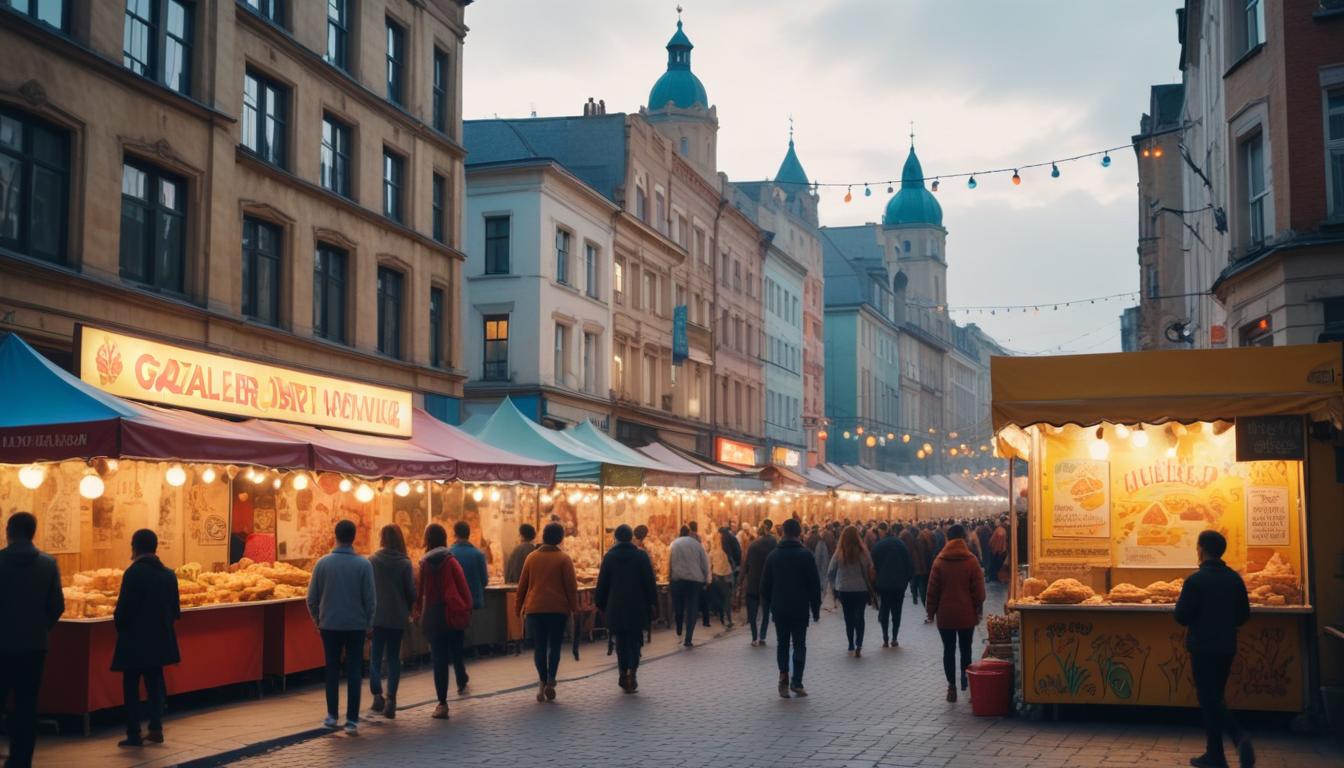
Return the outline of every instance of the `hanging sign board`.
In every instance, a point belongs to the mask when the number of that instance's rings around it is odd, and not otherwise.
[[[410,437],[412,426],[411,393],[171,345],[83,325],[78,329],[79,346],[78,373],[82,381],[117,396],[159,404],[247,418],[262,418],[390,436]]]
[[[1236,448],[1236,462],[1271,460],[1303,460],[1305,456],[1305,419],[1301,416],[1257,416],[1235,418]]]
[[[681,365],[689,356],[688,330],[687,326],[688,320],[687,305],[678,305],[674,307],[673,320],[673,341],[672,348],[674,365]]]

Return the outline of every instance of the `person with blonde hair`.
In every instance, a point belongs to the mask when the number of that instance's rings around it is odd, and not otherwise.
[[[872,560],[857,528],[849,524],[841,533],[834,556],[830,560],[827,573],[827,580],[841,604],[850,655],[856,658],[861,656],[865,625],[865,612],[872,595]]]

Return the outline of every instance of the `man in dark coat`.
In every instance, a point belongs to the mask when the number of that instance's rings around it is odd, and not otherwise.
[[[634,693],[638,686],[636,676],[645,631],[656,608],[657,596],[654,572],[648,554],[632,544],[633,532],[629,525],[621,524],[614,532],[616,543],[605,555],[600,568],[595,595],[595,604],[604,614],[606,625],[614,640],[620,673],[619,686],[627,693]]]
[[[809,614],[812,621],[819,621],[821,604],[821,581],[813,555],[804,548],[800,540],[801,526],[795,519],[788,519],[782,525],[783,539],[767,557],[762,574],[761,595],[774,618],[777,636],[777,662],[780,674],[777,691],[781,697],[789,698],[791,692],[800,697],[808,696],[802,681],[806,658],[806,636]],[[793,665],[791,677],[789,664],[791,644]]]
[[[166,694],[163,667],[181,661],[173,623],[180,617],[180,603],[176,575],[157,558],[157,536],[152,530],[142,529],[134,533],[131,540],[133,561],[124,573],[114,615],[117,637],[111,669],[123,672],[123,691],[127,725],[127,737],[117,745],[127,747],[141,747],[145,739],[157,743],[164,742],[162,718]],[[141,735],[140,680],[144,680],[148,703],[149,730],[147,736]]]
[[[761,524],[759,537],[748,546],[741,569],[741,580],[745,597],[748,621],[751,629],[753,647],[765,646],[770,617],[768,604],[762,606],[761,584],[765,561],[777,545],[778,541],[773,534],[773,522],[767,518]],[[760,621],[758,626],[758,611],[760,615]]]
[[[1225,729],[1237,748],[1240,764],[1245,768],[1255,765],[1255,754],[1249,738],[1242,733],[1225,703],[1225,689],[1237,648],[1237,629],[1249,619],[1250,611],[1247,591],[1240,575],[1225,564],[1221,558],[1227,547],[1225,538],[1216,531],[1205,530],[1197,538],[1197,551],[1200,562],[1199,570],[1186,579],[1174,611],[1176,621],[1187,628],[1186,646],[1191,658],[1191,670],[1206,729],[1206,752],[1190,761],[1196,768],[1223,768],[1227,765],[1222,737]]]
[[[910,554],[905,545],[897,535],[902,531],[899,523],[888,531],[886,522],[878,525],[880,537],[871,550],[870,554],[876,573],[875,587],[879,597],[878,617],[884,639],[883,647],[897,647],[902,611],[902,605],[905,591],[913,576],[913,566]]]
[[[9,752],[6,768],[27,768],[31,765],[35,742],[37,701],[50,629],[56,624],[65,608],[58,567],[54,558],[38,550],[33,544],[37,522],[34,516],[26,512],[16,512],[6,523],[7,546],[0,553],[0,635],[0,716],[12,691],[14,695],[14,706],[8,720]]]
[[[504,581],[508,584],[516,584],[521,574],[524,563],[528,555],[538,547],[535,542],[536,530],[534,526],[524,522],[519,528],[519,534],[520,540],[516,547],[509,554],[504,571]]]

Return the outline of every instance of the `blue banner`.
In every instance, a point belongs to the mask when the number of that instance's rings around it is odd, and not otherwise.
[[[686,305],[679,305],[674,308],[672,349],[673,363],[678,366],[687,359],[689,354],[688,329],[687,331],[688,314]]]

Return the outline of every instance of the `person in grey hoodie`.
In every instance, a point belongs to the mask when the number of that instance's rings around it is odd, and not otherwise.
[[[398,525],[388,524],[381,529],[379,550],[368,558],[373,571],[376,599],[370,657],[370,687],[373,698],[371,710],[390,719],[396,717],[396,700],[400,675],[400,655],[402,639],[416,595],[413,570],[402,531]],[[387,695],[384,699],[381,675],[384,659],[387,666]]]
[[[7,545],[0,553],[0,627],[4,628],[0,633],[0,716],[10,693],[14,693],[14,705],[6,724],[9,741],[7,768],[30,768],[35,744],[38,696],[48,643],[48,634],[58,621],[65,608],[58,566],[54,558],[38,550],[33,543],[37,525],[36,517],[26,512],[16,512],[6,522]]]
[[[307,607],[320,632],[323,643],[325,662],[327,716],[322,725],[333,729],[338,726],[339,703],[338,699],[343,653],[347,692],[347,716],[344,728],[349,733],[355,733],[358,727],[364,634],[372,627],[376,606],[376,594],[372,567],[368,560],[357,555],[353,547],[357,531],[355,524],[349,520],[340,520],[335,527],[336,547],[318,561],[313,570],[307,595]]]

